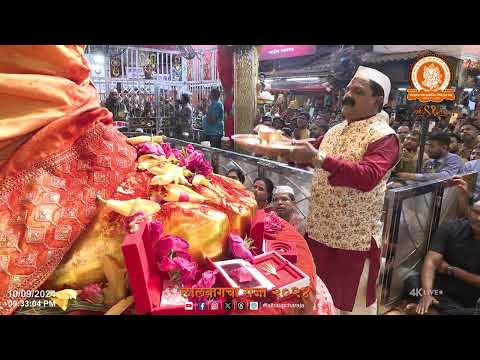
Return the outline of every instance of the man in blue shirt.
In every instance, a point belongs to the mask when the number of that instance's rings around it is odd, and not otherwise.
[[[425,162],[423,173],[419,174],[401,172],[396,174],[401,180],[423,182],[445,178],[453,176],[461,172],[464,164],[461,158],[457,155],[449,152],[450,138],[447,133],[439,132],[432,134],[429,139],[431,144],[428,150],[428,156],[431,158]]]
[[[211,102],[208,107],[207,114],[203,119],[204,141],[209,141],[212,147],[221,148],[221,139],[224,133],[224,108],[223,104],[219,100],[220,96],[220,92],[217,88],[213,88],[210,94]]]

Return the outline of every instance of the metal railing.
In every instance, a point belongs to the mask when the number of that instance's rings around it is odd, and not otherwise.
[[[131,101],[131,96],[138,95],[138,99],[134,103],[139,109],[139,113],[135,113],[130,108],[129,117],[138,117],[143,111],[145,102],[149,102],[156,116],[156,131],[170,132],[162,128],[163,118],[176,118],[178,114],[175,110],[171,110],[163,104],[164,99],[178,99],[180,94],[188,90],[191,94],[192,105],[197,106],[201,104],[203,99],[208,99],[211,89],[215,87],[221,89],[221,83],[218,75],[217,56],[216,49],[197,51],[197,55],[193,60],[188,60],[182,57],[179,51],[173,51],[122,45],[112,45],[109,52],[103,59],[102,65],[94,63],[95,53],[88,54],[92,65],[91,81],[95,84],[102,104],[106,99],[110,91],[120,85],[122,92],[126,90]],[[144,127],[136,125],[129,128],[132,132],[139,127],[148,132],[151,126]],[[100,67],[102,71],[98,72],[94,70]]]

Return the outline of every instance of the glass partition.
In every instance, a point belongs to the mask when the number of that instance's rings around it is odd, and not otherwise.
[[[402,294],[404,279],[413,271],[418,270],[425,254],[430,232],[435,196],[433,192],[427,192],[427,193],[405,198],[399,203],[398,212],[392,212],[386,216],[392,216],[397,219],[396,230],[396,241],[394,242],[388,238],[384,240],[384,249],[388,248],[389,252],[389,256],[385,257],[385,263],[384,272],[388,279],[383,285],[380,282],[380,289],[385,291],[382,295],[389,299],[388,304],[395,302],[401,298]],[[401,192],[398,196],[404,195]]]
[[[413,271],[420,271],[423,259],[428,249],[431,239],[439,225],[463,215],[459,203],[459,195],[457,187],[449,187],[449,178],[410,186],[388,191],[386,198],[386,205],[387,211],[383,235],[382,268],[378,283],[379,304],[378,311],[380,315],[386,313],[402,299],[403,285],[405,279]],[[472,189],[478,173],[469,173],[461,176],[468,182]]]

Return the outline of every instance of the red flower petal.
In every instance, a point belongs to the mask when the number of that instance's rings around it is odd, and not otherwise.
[[[218,270],[208,270],[204,272],[203,272],[201,277],[200,280],[192,287],[203,288],[209,288],[213,287],[216,281],[216,275],[218,272]]]
[[[240,267],[233,270],[229,273],[230,276],[239,283],[249,282],[249,281],[253,280],[253,277],[249,271],[243,267]]]
[[[178,269],[178,265],[170,258],[166,256],[162,258],[160,262],[157,263],[159,271],[166,272],[175,271]]]
[[[248,261],[251,262],[253,261],[253,256],[250,250],[246,248],[246,247],[242,238],[236,235],[230,233],[229,238],[230,253],[236,258],[240,258]]]
[[[144,143],[142,144],[141,144],[136,147],[138,156],[145,154],[152,154],[160,156],[165,155],[165,153],[160,145],[152,143]]]
[[[100,304],[104,302],[104,297],[102,289],[99,285],[99,284],[94,283],[84,286],[79,296],[82,300],[92,303],[96,304]]]

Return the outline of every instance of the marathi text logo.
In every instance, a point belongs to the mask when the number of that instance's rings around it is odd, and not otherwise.
[[[449,100],[453,101],[455,97],[455,92],[453,88],[448,88],[452,79],[450,67],[444,60],[436,56],[425,56],[416,61],[411,70],[410,78],[413,88],[407,90],[407,100],[418,100],[425,103],[430,102],[440,102],[445,100]]]

